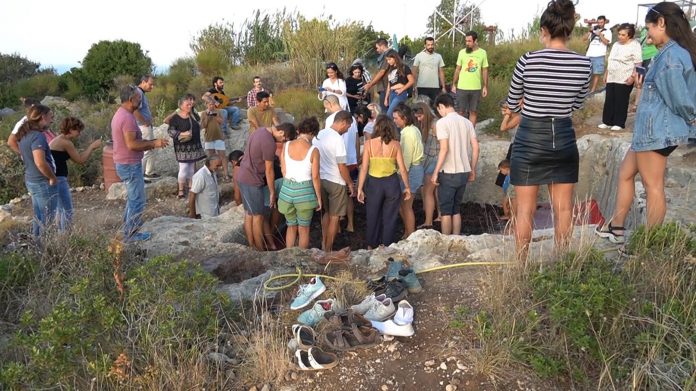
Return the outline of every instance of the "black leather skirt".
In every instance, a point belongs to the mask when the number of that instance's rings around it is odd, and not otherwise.
[[[532,119],[523,117],[520,124],[512,146],[510,180],[514,186],[537,185],[560,183],[578,183],[579,157],[574,130],[571,118],[554,118]]]

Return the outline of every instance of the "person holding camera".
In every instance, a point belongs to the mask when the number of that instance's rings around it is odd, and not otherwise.
[[[605,73],[605,59],[608,45],[612,42],[612,35],[611,31],[605,27],[607,20],[604,15],[600,15],[596,20],[588,21],[590,26],[590,30],[584,38],[585,42],[589,42],[586,56],[590,58],[592,65],[592,79],[591,83],[590,94],[595,92],[600,78]]]
[[[223,119],[219,109],[217,109],[214,101],[209,101],[207,104],[207,109],[201,115],[201,120],[200,125],[202,129],[205,129],[204,146],[208,157],[214,156],[218,156],[221,162],[225,181],[230,180],[226,155],[226,150],[223,132],[222,131]]]
[[[642,60],[641,45],[634,39],[635,29],[634,24],[624,23],[619,26],[617,36],[617,42],[612,46],[604,79],[606,87],[606,94],[604,103],[602,123],[598,127],[602,129],[610,129],[614,131],[621,131],[625,126],[627,115],[630,95],[634,85],[634,70],[645,72],[641,66]]]

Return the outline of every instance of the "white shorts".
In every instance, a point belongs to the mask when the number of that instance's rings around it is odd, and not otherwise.
[[[207,150],[225,151],[226,150],[224,141],[222,140],[214,140],[216,141],[209,142],[205,142],[203,147]]]

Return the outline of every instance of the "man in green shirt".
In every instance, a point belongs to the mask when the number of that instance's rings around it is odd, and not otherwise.
[[[458,57],[452,83],[451,91],[456,94],[458,111],[461,115],[465,116],[476,126],[478,108],[481,97],[485,98],[488,94],[488,65],[487,54],[485,50],[478,47],[477,33],[473,31],[468,31],[465,36],[466,48],[460,51]]]

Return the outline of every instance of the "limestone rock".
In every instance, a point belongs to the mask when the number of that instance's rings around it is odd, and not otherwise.
[[[12,108],[8,108],[7,107],[0,109],[0,117],[4,117],[12,115],[16,113]]]
[[[48,106],[52,108],[67,108],[70,106],[70,102],[66,99],[61,97],[57,97],[47,96],[42,99],[40,103],[43,105]]]
[[[148,199],[161,198],[176,192],[178,186],[177,179],[173,177],[166,176],[145,185],[145,189]],[[127,200],[127,193],[125,184],[121,182],[116,182],[110,187],[106,197],[107,200]]]

